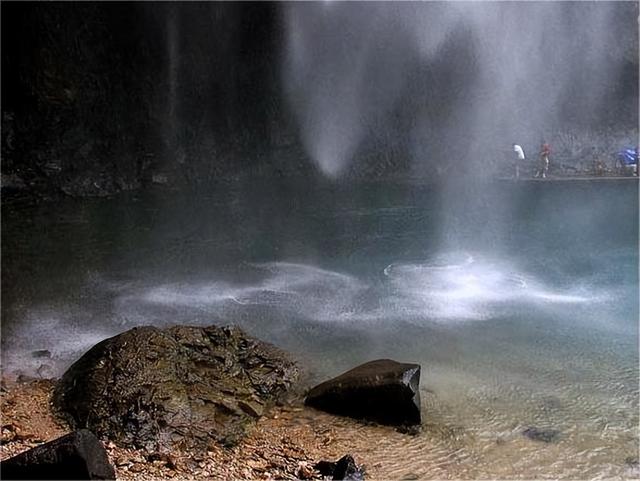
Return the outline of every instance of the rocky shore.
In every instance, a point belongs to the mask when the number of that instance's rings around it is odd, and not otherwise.
[[[203,375],[212,369],[212,363],[206,364],[199,356],[220,345],[220,335],[229,349],[225,354],[218,350],[216,362],[234,372],[231,386],[237,391],[221,399],[213,399],[215,388],[226,380],[214,376],[208,380],[211,415],[223,404],[224,424],[204,426],[212,432],[209,441],[203,438],[194,443],[185,427],[185,419],[178,418],[184,436],[176,438],[176,431],[170,433],[177,442],[161,444],[130,442],[134,439],[150,441],[149,430],[114,432],[109,424],[95,425],[118,479],[331,479],[318,463],[325,461],[335,461],[350,453],[369,478],[400,478],[408,474],[384,467],[385,445],[411,437],[390,426],[384,426],[333,415],[305,406],[300,392],[293,390],[286,397],[267,402],[273,390],[279,394],[292,383],[294,367],[286,361],[274,368],[274,360],[285,354],[269,345],[245,338],[241,331],[225,328],[205,328],[199,332],[191,328],[180,327],[162,331],[151,328],[137,329],[99,343],[69,369],[61,380],[3,377],[0,392],[3,416],[0,449],[0,461],[60,437],[82,426],[70,416],[60,416],[62,392],[73,398],[71,378],[79,373],[91,380],[95,392],[86,391],[86,400],[94,409],[93,416],[101,409],[114,409],[112,422],[118,415],[116,399],[108,399],[113,405],[95,403],[97,393],[123,374],[115,361],[110,365],[101,358],[113,360],[117,355],[131,363],[140,359],[128,357],[135,353],[162,365],[159,346],[168,346],[172,361],[178,362],[177,369],[188,368]],[[193,385],[198,389],[179,387],[174,391],[155,390],[152,395],[173,397],[169,405],[175,405],[177,392],[181,409],[199,424],[201,412],[195,408],[194,396],[205,391],[203,380],[198,378]],[[139,380],[142,386],[148,386],[145,375],[163,379],[160,372],[152,373],[137,363],[138,379],[130,378],[131,387]],[[254,404],[260,408],[259,414],[242,406],[248,396],[254,396]],[[244,372],[257,394],[252,393],[236,368],[239,364],[246,367]],[[220,432],[229,426],[234,434],[233,442],[228,442]],[[142,331],[151,341],[146,347],[137,336]],[[180,376],[167,380],[173,390]],[[142,412],[130,407],[128,412],[140,418]],[[230,409],[235,397],[239,410]],[[154,416],[168,416],[155,408]],[[151,398],[149,392],[143,392],[147,402]],[[186,358],[176,361],[178,352]],[[141,394],[132,389],[126,395]],[[235,359],[230,359],[229,352],[235,352]],[[205,340],[200,337],[203,332],[209,337]],[[256,379],[257,371],[264,376]],[[124,389],[124,383],[114,391]],[[242,432],[236,430],[241,424]]]
[[[356,461],[365,467],[368,479],[400,479],[409,475],[384,462],[386,446],[405,442],[408,436],[388,426],[366,424],[357,421],[320,412],[297,402],[286,406],[276,406],[250,429],[246,437],[233,447],[213,445],[206,451],[197,454],[187,449],[175,449],[163,456],[152,455],[143,449],[123,448],[110,441],[104,443],[110,460],[115,468],[117,480],[183,479],[324,479],[312,466],[320,460],[337,460],[346,453],[352,453]],[[0,397],[2,408],[2,435],[0,443],[0,460],[4,460],[26,450],[57,438],[71,431],[70,426],[54,417],[50,409],[55,380],[18,380],[4,377]]]

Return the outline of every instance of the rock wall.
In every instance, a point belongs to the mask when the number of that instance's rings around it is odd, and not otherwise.
[[[2,3],[2,189],[34,192],[41,196],[99,196],[137,188],[153,182],[191,186],[248,175],[297,177],[317,175],[315,167],[302,147],[299,132],[282,85],[286,24],[283,5],[276,2],[6,2]],[[419,116],[427,116],[427,125],[441,126],[450,106],[468,102],[458,94],[476,76],[473,44],[463,33],[447,41],[447,46],[432,64],[416,63],[387,118],[369,128],[345,175],[358,178],[383,178],[404,173],[434,175],[455,160],[468,162],[467,143],[447,138],[437,128],[425,129],[420,138],[428,150],[416,153],[410,128]],[[619,55],[625,59],[619,71],[609,73],[621,81],[608,92],[599,118],[587,118],[570,91],[564,100],[567,128],[593,131],[592,138],[602,137],[597,129],[629,131],[637,127],[638,72],[636,2],[621,3],[613,26],[620,41]],[[410,164],[415,161],[425,165],[417,171]]]
[[[26,188],[44,195],[98,196],[136,188],[154,181],[176,184],[201,182],[254,167],[257,152],[278,150],[290,143],[289,125],[283,120],[277,88],[278,67],[273,26],[277,18],[274,4],[200,3],[129,3],[93,2],[75,3],[10,2],[2,4],[2,127],[3,187]]]

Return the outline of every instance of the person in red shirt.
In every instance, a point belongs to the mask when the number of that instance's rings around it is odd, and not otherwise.
[[[536,179],[537,177],[546,178],[549,166],[549,156],[551,152],[551,149],[549,144],[545,142],[542,145],[541,150],[539,156],[539,167],[535,175]]]

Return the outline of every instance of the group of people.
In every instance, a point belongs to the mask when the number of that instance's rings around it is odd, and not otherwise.
[[[549,157],[551,153],[551,149],[549,144],[543,141],[538,157],[538,165],[534,178],[546,178],[549,167]],[[513,149],[516,154],[515,167],[515,176],[518,180],[520,176],[520,166],[526,159],[523,148],[520,145],[513,143]]]

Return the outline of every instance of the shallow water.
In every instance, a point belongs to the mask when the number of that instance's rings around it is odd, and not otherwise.
[[[431,478],[638,477],[638,185],[631,180],[603,182],[495,183],[439,188],[405,184],[319,185],[300,187],[284,182],[243,184],[190,194],[147,193],[100,200],[69,201],[41,206],[4,205],[2,223],[3,324],[2,363],[6,371],[57,375],[95,342],[139,324],[240,324],[251,333],[292,351],[307,363],[317,381],[371,359],[385,357],[421,363],[424,428],[419,437],[391,437],[384,461],[386,473]],[[558,432],[551,444],[530,439],[522,434],[529,427]],[[32,350],[49,349],[51,359],[34,358]]]

